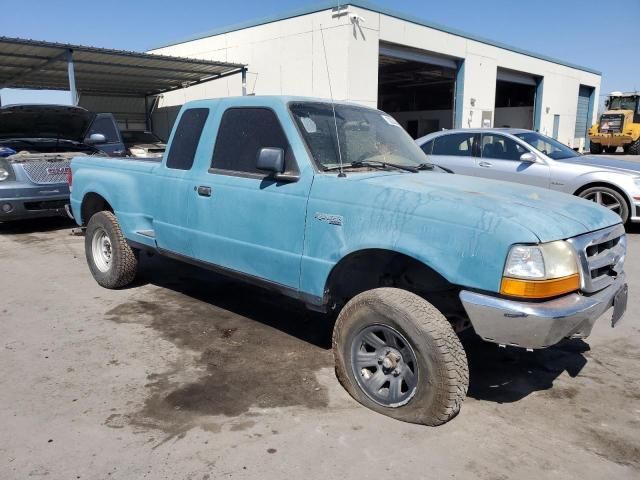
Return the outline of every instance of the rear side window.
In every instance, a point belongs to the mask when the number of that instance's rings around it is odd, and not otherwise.
[[[432,154],[435,155],[462,156],[474,156],[473,152],[474,148],[475,133],[457,133],[455,134],[443,135],[436,137],[433,141]]]
[[[434,140],[431,140],[421,145],[421,149],[425,152],[424,153],[429,155],[432,154],[432,151]]]
[[[100,134],[104,135],[106,139],[106,143],[119,143],[119,137],[113,119],[109,117],[97,117],[93,122],[89,130],[87,137],[88,137],[94,134]]]
[[[182,115],[178,124],[168,152],[166,166],[173,169],[189,170],[193,166],[196,151],[198,146],[204,125],[209,113],[209,108],[193,108],[185,111]]]
[[[295,168],[295,162],[286,136],[276,115],[272,110],[264,108],[231,108],[226,110],[222,117],[216,141],[211,165],[213,169],[265,175],[255,167],[260,149],[265,147],[282,148],[285,152],[285,168],[288,172]]]

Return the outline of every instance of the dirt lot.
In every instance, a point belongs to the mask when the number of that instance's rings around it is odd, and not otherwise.
[[[141,278],[134,287],[115,292],[102,289],[92,280],[84,259],[83,238],[70,235],[70,224],[63,220],[0,226],[0,479],[43,477],[55,479],[112,479],[315,478],[432,478],[437,479],[640,478],[640,303],[640,227],[630,232],[627,268],[631,292],[629,310],[623,323],[612,330],[604,316],[587,342],[572,341],[545,351],[530,353],[502,348],[467,337],[464,342],[470,359],[471,388],[460,415],[444,427],[428,428],[394,421],[362,408],[347,396],[333,375],[327,320],[279,296],[220,279],[212,274],[157,257],[143,259]]]

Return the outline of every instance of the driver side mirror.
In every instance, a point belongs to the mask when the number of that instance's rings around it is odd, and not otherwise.
[[[290,175],[284,173],[285,168],[284,151],[282,148],[264,147],[259,152],[256,164],[257,169],[270,173],[275,180],[281,182],[294,182],[299,179],[299,175]]]
[[[537,158],[534,154],[530,152],[525,152],[527,153],[523,153],[520,157],[520,161],[528,163],[535,163],[537,162]]]
[[[86,143],[90,145],[101,144],[107,143],[106,142],[106,136],[100,133],[93,133],[95,134],[91,134],[85,142]]]

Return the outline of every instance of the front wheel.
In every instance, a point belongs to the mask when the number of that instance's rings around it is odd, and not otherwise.
[[[629,218],[629,207],[623,195],[614,189],[603,186],[595,186],[587,189],[579,193],[578,196],[587,200],[590,200],[603,206],[618,214],[621,218],[623,223],[627,222]]]
[[[616,146],[609,146],[605,147],[605,152],[609,154],[617,153],[616,152],[618,147]]]
[[[458,413],[467,392],[469,376],[465,351],[449,322],[436,308],[420,297],[407,291],[393,288],[378,288],[358,295],[348,302],[338,316],[333,337],[333,347],[338,379],[352,397],[362,404],[375,411],[403,421],[434,426],[446,423]]]
[[[134,280],[137,270],[137,258],[135,253],[126,241],[122,233],[116,217],[112,212],[102,211],[92,216],[88,224],[85,236],[85,252],[87,261],[92,274],[97,283],[106,288],[113,289],[128,285]]]
[[[628,145],[627,149],[625,150],[627,154],[634,155],[640,155],[640,138],[639,138],[635,140],[635,141]]]
[[[601,154],[602,152],[602,145],[599,143],[590,142],[589,148],[591,154]]]

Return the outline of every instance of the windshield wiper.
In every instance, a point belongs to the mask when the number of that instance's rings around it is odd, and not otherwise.
[[[343,168],[356,168],[367,167],[385,169],[389,167],[397,169],[414,173],[418,172],[417,166],[413,166],[403,165],[395,163],[390,162],[368,161],[355,161],[344,165]],[[335,165],[328,167],[324,167],[324,171],[329,171],[338,170],[341,168],[340,165]]]
[[[415,167],[419,170],[427,170],[434,171],[438,169],[446,173],[454,173],[453,171],[449,169],[436,164],[425,162],[420,164]]]

